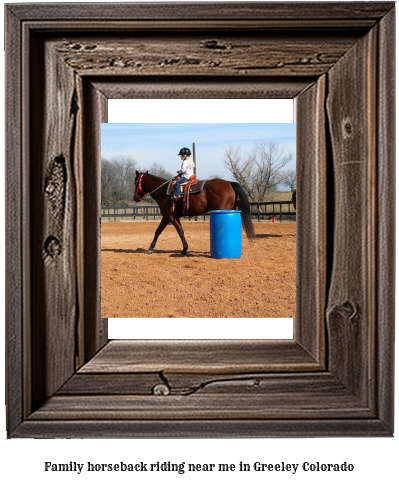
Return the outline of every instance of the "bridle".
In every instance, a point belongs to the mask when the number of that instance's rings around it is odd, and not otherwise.
[[[142,179],[144,175],[145,174],[140,174],[136,185],[135,196],[139,201],[146,196],[147,193],[144,192],[142,188]]]
[[[147,193],[143,191],[142,184],[142,179],[145,173],[141,173],[143,174],[140,174],[136,185],[135,195],[136,197],[139,201],[146,196]],[[170,182],[173,178],[170,178],[163,183],[148,194],[150,195],[164,185]]]

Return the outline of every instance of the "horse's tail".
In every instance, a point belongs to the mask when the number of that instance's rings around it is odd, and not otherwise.
[[[250,206],[248,198],[244,190],[240,184],[236,182],[230,182],[236,194],[236,198],[235,207],[238,207],[241,211],[242,222],[242,226],[244,229],[247,237],[251,239],[255,237],[255,233],[252,221]]]

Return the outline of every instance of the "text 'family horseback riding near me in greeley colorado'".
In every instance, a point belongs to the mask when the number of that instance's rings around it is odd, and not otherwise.
[[[202,472],[206,473],[215,472],[257,472],[270,473],[274,472],[295,474],[303,472],[353,472],[355,468],[353,464],[348,462],[332,463],[322,463],[318,461],[314,462],[307,461],[300,463],[292,463],[283,461],[271,463],[265,463],[257,461],[252,463],[241,462],[235,463],[191,463],[187,462],[175,463],[169,461],[149,463],[141,461],[130,463],[121,462],[113,463],[91,463],[93,462],[80,463],[73,461],[66,463],[53,463],[46,460],[44,467],[44,472],[74,472],[80,474],[86,472],[134,472],[138,473],[147,472],[175,472],[179,474],[183,474],[193,472]]]

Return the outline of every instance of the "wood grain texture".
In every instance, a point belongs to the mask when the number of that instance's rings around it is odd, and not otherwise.
[[[75,169],[74,151],[76,139],[76,127],[78,102],[74,76],[69,67],[65,65],[48,45],[39,40],[31,46],[37,62],[36,68],[32,71],[31,100],[32,114],[31,137],[31,160],[35,161],[35,170],[31,172],[31,182],[32,240],[31,244],[32,262],[31,288],[32,294],[32,313],[33,319],[31,348],[32,356],[32,377],[33,387],[32,404],[39,404],[63,384],[75,369],[75,334],[79,310],[76,298],[76,232],[75,221],[77,204],[76,200]],[[57,79],[56,83],[44,86],[42,79]],[[52,110],[45,110],[50,106],[58,108]],[[34,215],[40,215],[40,220]]]
[[[267,438],[328,437],[383,437],[390,434],[388,430],[381,430],[381,423],[378,419],[358,420],[341,418],[331,419],[325,418],[320,420],[303,418],[269,419],[256,420],[250,419],[233,421],[224,419],[208,420],[182,419],[177,420],[141,419],[137,420],[113,418],[102,422],[90,420],[62,420],[58,418],[50,420],[25,421],[15,433],[14,438],[95,438],[107,439],[122,438],[169,438],[173,439],[190,438]]]
[[[348,388],[369,404],[375,382],[374,372],[370,367],[369,358],[375,347],[375,298],[374,294],[375,270],[375,242],[376,156],[375,152],[377,131],[376,106],[376,67],[375,63],[376,33],[375,29],[357,43],[329,72],[329,92],[327,106],[328,119],[332,150],[334,215],[332,264],[327,314],[329,340],[331,344],[330,367]]]
[[[372,412],[368,409],[363,407],[355,397],[345,393],[339,394],[337,390],[317,392],[306,392],[278,394],[255,394],[238,389],[231,391],[237,398],[233,404],[230,394],[196,394],[189,396],[179,396],[175,395],[154,397],[145,395],[132,397],[127,395],[87,396],[80,395],[72,396],[56,396],[52,398],[41,408],[31,415],[30,420],[34,421],[49,420],[55,420],[61,416],[65,420],[96,420],[100,421],[121,420],[150,420],[155,417],[159,420],[177,420],[181,419],[212,420],[227,420],[231,421],[269,419],[289,419],[294,417],[305,419],[314,419],[313,409],[318,409],[318,420],[343,418],[372,419]],[[291,399],[295,399],[295,405]]]
[[[28,251],[27,245],[22,242],[30,242],[25,231],[29,228],[26,215],[26,199],[23,198],[27,174],[23,170],[23,153],[24,147],[19,143],[22,139],[22,121],[21,117],[23,100],[20,94],[22,90],[21,81],[22,66],[11,61],[18,57],[22,47],[22,38],[17,17],[11,11],[5,10],[6,25],[5,48],[8,54],[5,64],[5,70],[9,75],[6,80],[6,87],[7,95],[5,106],[5,118],[14,129],[6,139],[5,149],[8,163],[5,170],[5,178],[7,182],[5,197],[6,207],[13,208],[13,212],[5,212],[5,220],[7,229],[5,244],[5,273],[7,281],[6,292],[6,350],[7,355],[6,368],[7,373],[6,394],[8,403],[7,412],[7,423],[12,431],[20,424],[24,415],[24,396],[23,392],[27,382],[24,378],[27,366],[26,362],[21,361],[24,349],[24,325],[26,324],[27,290],[24,284],[26,277],[25,272],[29,272],[26,256]]]
[[[7,5],[6,53],[8,66],[7,109],[18,130],[7,132],[7,198],[16,206],[16,221],[7,220],[7,288],[7,307],[8,433],[10,437],[149,437],[326,436],[336,435],[389,436],[393,434],[393,342],[394,278],[392,269],[394,205],[394,114],[393,110],[394,72],[391,61],[394,42],[394,4],[385,2],[314,4],[275,3],[189,4],[186,9],[190,30],[179,33],[180,6],[174,4],[52,5]],[[106,320],[101,320],[99,310],[99,279],[100,123],[106,120],[106,100],[113,95],[124,97],[262,98],[269,95],[295,97],[298,125],[298,189],[302,203],[298,212],[298,307],[294,341],[276,342],[107,342]]]
[[[331,373],[321,373],[317,374],[306,372],[283,373],[279,372],[255,373],[224,374],[175,372],[166,370],[158,373],[132,373],[128,374],[115,371],[110,373],[81,371],[73,376],[59,391],[56,395],[122,395],[127,396],[170,395],[187,396],[199,393],[209,395],[218,394],[235,395],[239,393],[252,394],[263,397],[261,401],[265,400],[265,395],[274,396],[274,401],[287,401],[287,395],[290,391],[299,394],[306,390],[310,399],[313,393],[317,393],[319,398],[323,395],[330,396],[335,394],[346,395],[345,387]],[[323,406],[328,408],[328,398]],[[281,407],[285,408],[290,401]],[[352,396],[353,401],[357,400]]]
[[[89,362],[79,370],[83,373],[101,373],[118,372],[122,373],[153,372],[161,372],[165,374],[169,372],[208,373],[257,372],[277,370],[316,370],[321,367],[316,360],[306,350],[293,340],[283,340],[279,341],[267,340],[164,340],[112,340]]]
[[[297,132],[297,184],[299,196],[303,196],[306,190],[306,198],[297,207],[297,311],[295,323],[295,337],[301,345],[313,355],[318,362],[325,364],[326,357],[324,317],[326,305],[327,259],[328,236],[327,231],[327,201],[326,197],[327,151],[325,132],[325,102],[327,94],[326,77],[322,76],[295,99]],[[309,322],[318,323],[318,327],[311,327],[304,325]]]
[[[129,76],[152,75],[155,69],[158,76],[185,75],[251,77],[258,76],[281,77],[290,77],[295,70],[295,76],[316,77],[324,73],[334,65],[337,61],[356,41],[356,34],[348,33],[337,38],[334,34],[324,33],[310,37],[302,33],[280,36],[271,34],[259,35],[237,31],[232,35],[197,35],[183,29],[180,34],[156,35],[152,38],[148,33],[120,36],[115,41],[111,38],[95,36],[82,38],[76,37],[72,40],[56,43],[55,48],[66,64],[83,75],[97,76],[118,75]]]
[[[395,147],[392,143],[396,136],[395,110],[396,106],[395,99],[395,55],[395,11],[391,10],[384,18],[379,25],[379,42],[381,47],[378,62],[378,77],[377,81],[379,88],[378,97],[376,101],[378,113],[377,118],[379,122],[377,130],[377,166],[376,171],[378,202],[378,208],[376,226],[377,241],[376,246],[377,253],[376,264],[376,280],[379,284],[376,299],[376,308],[378,328],[376,332],[377,345],[376,352],[377,357],[385,356],[386,360],[381,363],[377,371],[377,383],[378,391],[377,406],[380,418],[388,425],[392,425],[394,421],[394,374],[391,367],[394,362],[395,332],[395,286],[391,284],[395,282],[395,206],[396,202],[395,191]]]
[[[308,78],[302,79],[285,79],[280,78],[272,79],[265,77],[251,79],[245,78],[238,83],[235,79],[225,77],[218,79],[195,77],[183,78],[176,76],[166,78],[133,76],[115,78],[105,77],[91,77],[93,86],[104,95],[106,99],[131,99],[164,98],[168,99],[189,98],[219,98],[221,94],[220,89],[223,83],[223,97],[231,99],[241,99],[244,91],[246,98],[252,99],[257,98],[294,98],[307,88],[313,80]]]
[[[370,22],[375,23],[379,20],[393,7],[393,2],[379,2],[375,4],[368,2],[358,2],[354,5],[349,2],[332,2],[317,4],[303,2],[300,7],[295,7],[289,2],[248,2],[242,3],[226,2],[220,3],[212,2],[186,3],[184,12],[186,20],[207,21],[203,28],[208,26],[208,21],[217,20],[239,20],[242,25],[250,25],[251,21],[267,20],[278,21],[277,28],[289,20],[305,28],[313,21],[320,21],[324,20],[332,24],[336,20],[338,26],[342,27],[347,22],[357,25],[370,27]],[[137,19],[150,21],[161,20],[175,20],[181,18],[181,4],[174,4],[170,2],[158,3],[149,4],[132,3],[96,4],[92,5],[86,4],[81,5],[67,4],[38,4],[33,8],[27,4],[11,5],[7,8],[22,21],[45,20],[73,20],[75,24],[79,20],[101,21]],[[95,25],[91,22],[91,27],[95,30]]]
[[[84,327],[80,330],[84,341],[84,351],[80,365],[85,362],[91,357],[108,341],[107,322],[101,318],[101,292],[100,288],[101,250],[100,210],[101,204],[101,164],[97,164],[101,159],[101,123],[106,121],[107,110],[104,95],[93,87],[90,82],[84,84],[83,92],[84,108],[82,125],[85,136],[85,142],[81,161],[91,161],[84,164],[83,179],[84,194],[81,200],[84,206],[83,229],[82,227],[84,246],[84,303],[85,308],[84,317]]]

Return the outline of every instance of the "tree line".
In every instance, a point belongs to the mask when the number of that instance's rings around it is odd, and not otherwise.
[[[277,143],[273,141],[263,141],[255,144],[252,150],[244,153],[239,145],[229,147],[225,149],[224,165],[230,172],[235,180],[241,184],[252,202],[262,202],[267,195],[283,188],[293,191],[296,186],[296,170],[287,170],[286,167],[292,159],[292,154],[288,153]],[[123,156],[111,159],[101,158],[101,206],[116,205],[125,206],[132,202],[134,193],[134,185],[136,170],[145,171],[168,180],[176,175],[168,171],[161,165],[155,162],[147,168],[141,168],[133,157]],[[149,204],[152,200],[149,195],[143,199]]]

